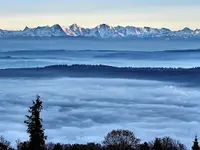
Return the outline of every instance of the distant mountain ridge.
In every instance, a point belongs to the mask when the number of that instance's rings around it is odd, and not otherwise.
[[[57,24],[56,24],[52,26],[39,26],[35,28],[31,28],[25,27],[25,29],[16,31],[4,30],[0,29],[0,36],[1,38],[12,37],[90,37],[107,39],[112,38],[156,38],[173,39],[177,39],[200,38],[200,29],[192,30],[191,29],[187,27],[181,30],[175,31],[169,30],[171,29],[163,28],[140,27],[128,26],[125,27],[121,26],[117,26],[113,27],[106,24],[101,24],[93,28],[84,28],[76,24],[72,24],[71,26],[63,27]]]

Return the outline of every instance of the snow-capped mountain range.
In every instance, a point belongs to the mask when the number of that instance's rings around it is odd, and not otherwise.
[[[72,24],[71,26],[65,27],[61,27],[60,25],[56,24],[52,26],[45,26],[33,28],[28,28],[27,26],[24,30],[14,31],[4,30],[0,29],[0,36],[1,38],[8,37],[85,37],[106,38],[159,38],[163,38],[167,39],[176,38],[200,38],[200,29],[192,30],[188,28],[187,27],[181,30],[175,31],[165,28],[159,28],[143,27],[125,26],[127,27],[119,26],[113,27],[106,24],[101,24],[93,28],[84,28],[76,24]]]

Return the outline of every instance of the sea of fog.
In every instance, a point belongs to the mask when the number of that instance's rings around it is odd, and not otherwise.
[[[170,136],[179,140],[188,146],[191,146],[194,136],[200,132],[200,108],[200,85],[199,68],[191,69],[193,67],[200,67],[199,63],[200,55],[200,42],[196,41],[191,41],[137,40],[102,40],[71,38],[73,39],[8,39],[0,40],[0,134],[13,143],[16,139],[27,140],[28,136],[26,132],[26,126],[22,123],[28,110],[28,106],[38,93],[44,103],[44,110],[42,114],[47,135],[49,141],[65,143],[73,143],[102,142],[105,135],[113,129],[128,129],[132,131],[143,141],[149,141],[158,136]]]

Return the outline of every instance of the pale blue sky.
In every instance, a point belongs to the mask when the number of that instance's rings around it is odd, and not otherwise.
[[[183,28],[187,26],[191,28],[200,28],[200,0],[0,0],[0,28],[7,29],[23,29],[25,26],[34,27],[38,25],[52,25],[57,23],[64,26],[76,23],[84,27],[92,27],[98,24],[102,23],[106,23],[110,25],[130,25],[139,26],[166,27],[170,28],[175,30]]]

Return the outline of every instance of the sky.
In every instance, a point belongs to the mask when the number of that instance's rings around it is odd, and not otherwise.
[[[104,23],[114,26],[119,25],[125,26],[130,25],[142,27],[144,26],[159,27],[157,28],[166,27],[175,30],[181,29],[187,26],[193,29],[200,28],[200,19],[198,15],[200,12],[200,0],[100,0],[41,0],[0,0],[0,29],[23,29],[25,26],[32,27],[47,25],[59,24],[63,26],[67,26],[76,23],[84,27],[93,27],[99,24]]]

